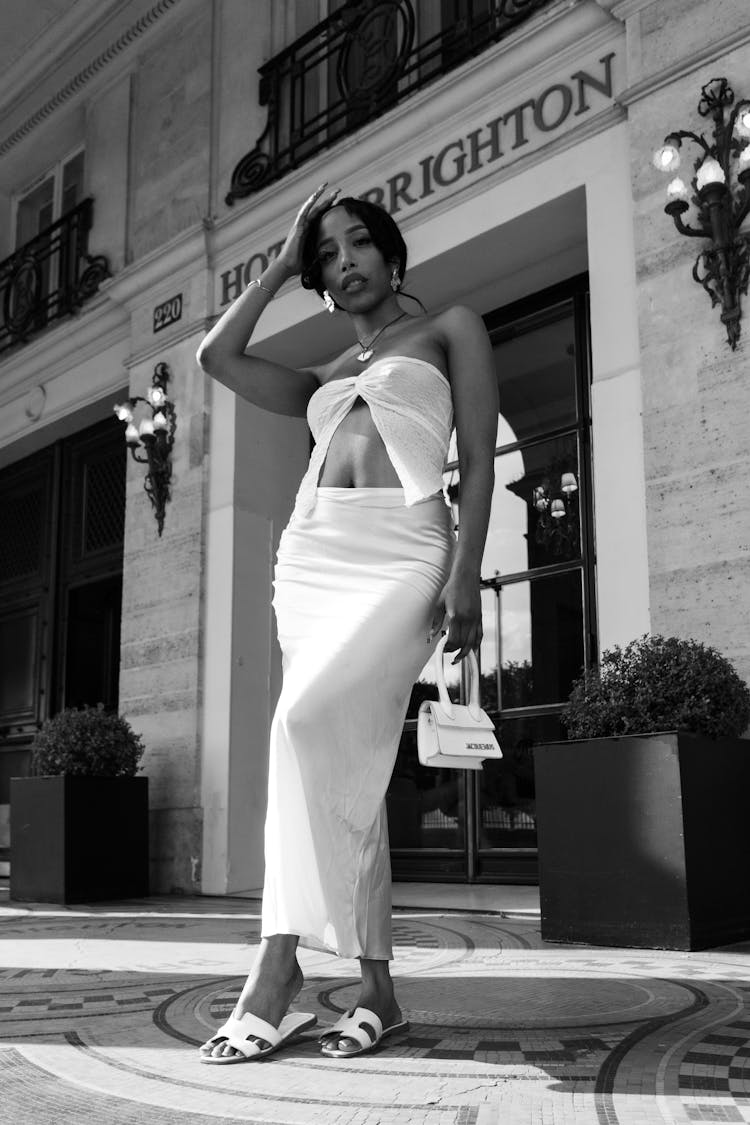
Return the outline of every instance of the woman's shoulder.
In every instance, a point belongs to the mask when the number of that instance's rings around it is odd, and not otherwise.
[[[467,305],[456,304],[447,307],[440,312],[434,315],[433,320],[436,328],[444,333],[450,338],[476,332],[478,330],[485,331],[484,324],[481,316]]]

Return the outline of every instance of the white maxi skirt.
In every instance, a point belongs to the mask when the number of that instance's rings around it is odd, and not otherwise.
[[[304,946],[330,951],[347,958],[391,959],[391,877],[385,802],[412,686],[435,646],[427,638],[435,606],[449,572],[455,546],[449,510],[441,493],[406,508],[401,488],[318,488],[313,513],[306,517],[293,516],[280,540],[274,585],[274,605],[283,660],[283,685],[271,728],[262,935],[296,934]]]

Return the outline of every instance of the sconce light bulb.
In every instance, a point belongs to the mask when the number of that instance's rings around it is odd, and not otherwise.
[[[712,157],[707,157],[699,167],[696,177],[696,183],[699,190],[708,185],[713,183],[726,184],[726,176],[721,166],[717,160]]]
[[[689,202],[689,194],[688,189],[683,180],[676,176],[669,184],[667,188],[667,198],[669,202],[680,199]]]
[[[571,472],[562,473],[561,482],[561,490],[567,493],[571,493],[577,490],[578,487],[575,474]]]
[[[125,404],[115,404],[113,409],[118,419],[123,422],[130,423],[133,421],[133,413],[130,407]]]
[[[548,502],[544,488],[540,486],[534,488],[532,501],[536,509],[541,512],[545,510],[548,505]]]
[[[750,108],[745,108],[738,116],[735,122],[735,130],[738,135],[745,138],[750,139]]]
[[[680,154],[677,144],[672,140],[667,140],[654,154],[653,159],[653,163],[658,170],[664,172],[668,172],[675,171],[680,165]]]
[[[127,427],[125,433],[125,439],[128,444],[136,445],[140,444],[140,435],[137,427],[131,422]]]
[[[560,498],[552,501],[551,511],[550,513],[552,518],[557,519],[563,518],[565,514],[565,507],[564,503]]]
[[[166,394],[162,387],[152,385],[147,392],[147,398],[152,407],[157,408],[161,407],[166,401]]]
[[[160,430],[165,431],[168,427],[168,421],[166,415],[161,411],[157,411],[153,417],[153,427],[154,431]]]
[[[154,432],[154,427],[153,422],[149,419],[143,419],[140,423],[138,430],[139,436],[142,438],[152,436]]]

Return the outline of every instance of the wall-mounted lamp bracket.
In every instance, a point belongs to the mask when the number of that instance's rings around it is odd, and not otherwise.
[[[154,509],[158,527],[158,535],[162,536],[166,504],[171,497],[171,484],[172,468],[171,457],[176,427],[176,411],[167,394],[167,386],[171,376],[168,365],[163,361],[156,365],[150,386],[145,396],[133,396],[127,400],[127,404],[116,404],[114,410],[120,420],[126,424],[125,439],[134,460],[148,466],[144,482],[144,488]],[[135,413],[140,403],[150,410],[150,415],[142,417],[139,425],[135,425]]]
[[[740,335],[741,295],[746,295],[750,278],[750,233],[740,229],[750,210],[750,100],[742,99],[735,104],[733,91],[725,77],[713,80],[702,87],[698,113],[712,119],[713,140],[689,130],[672,130],[654,155],[653,162],[659,170],[670,173],[679,169],[683,139],[698,145],[699,153],[694,162],[694,173],[691,182],[692,192],[678,176],[668,184],[666,209],[680,234],[710,240],[711,245],[699,253],[692,270],[693,277],[708,293],[713,307],[721,305],[721,319],[725,326],[730,347],[735,350]],[[683,217],[692,207],[697,214],[697,222],[686,223]]]

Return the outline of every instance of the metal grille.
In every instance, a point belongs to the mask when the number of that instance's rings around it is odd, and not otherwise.
[[[104,457],[90,460],[84,465],[83,484],[83,526],[82,545],[83,553],[87,554],[122,544],[124,533],[126,472],[125,467],[125,446]]]
[[[42,567],[43,523],[45,507],[45,487],[41,482],[38,487],[19,492],[0,494],[0,583],[34,575],[40,572]]]
[[[268,107],[267,125],[255,148],[244,156],[233,171],[228,205],[261,189],[378,116],[398,102],[493,45],[551,1],[547,0],[442,0],[442,25],[436,34],[419,38],[413,0],[351,0],[260,68],[260,104]]]
[[[76,311],[98,288],[101,281],[110,275],[106,258],[88,254],[88,237],[93,219],[93,200],[88,198],[17,250],[0,264],[0,353],[18,342],[25,342],[49,323]]]

